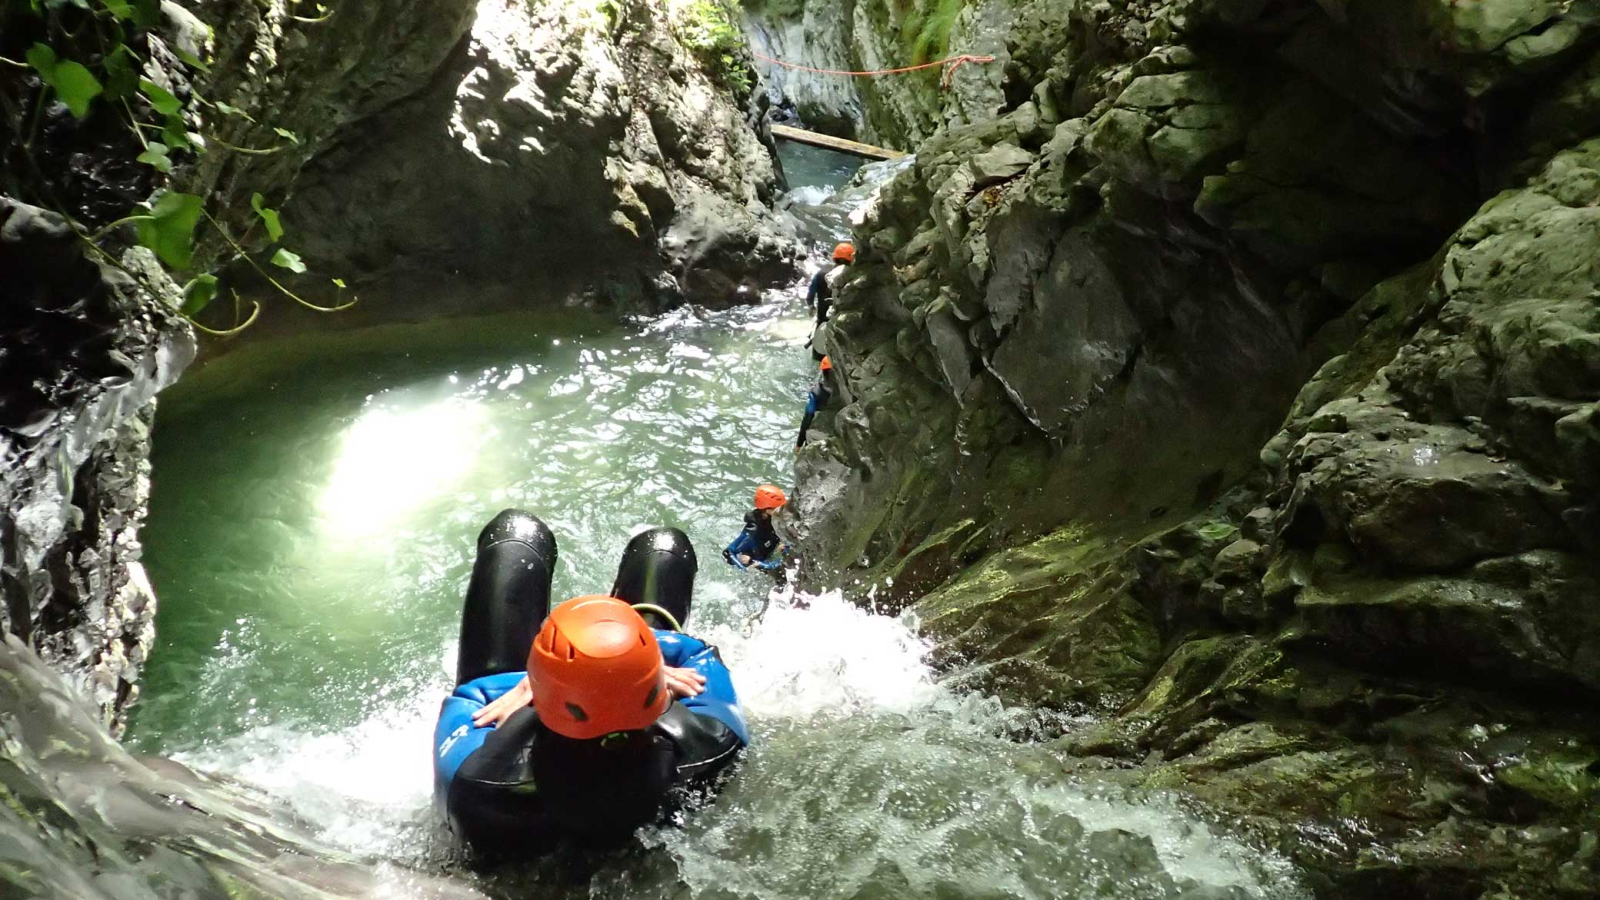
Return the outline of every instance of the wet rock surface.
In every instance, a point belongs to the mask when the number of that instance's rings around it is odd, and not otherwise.
[[[769,209],[779,182],[758,100],[717,80],[678,35],[672,11],[656,3],[507,4],[480,2],[467,29],[422,90],[384,109],[326,146],[301,176],[285,223],[303,234],[308,256],[329,272],[349,270],[386,288],[387,304],[400,315],[437,315],[440,297],[446,305],[470,296],[472,311],[589,293],[624,308],[649,309],[687,300],[717,306],[753,300],[758,290],[789,278],[798,259],[793,234]]]
[[[0,544],[3,548],[4,630],[26,641],[91,699],[107,725],[119,726],[121,707],[135,695],[138,675],[154,637],[155,600],[139,562],[138,529],[144,519],[149,483],[148,457],[154,394],[176,378],[194,355],[194,338],[166,301],[128,273],[150,263],[146,250],[130,250],[119,264],[88,260],[82,242],[61,216],[0,196],[0,269],[6,272],[6,315],[0,361],[4,398],[0,409]]]
[[[1,891],[8,896],[84,898],[88,900],[168,900],[212,898],[369,898],[398,896],[450,900],[482,897],[471,888],[413,872],[365,864],[318,843],[293,821],[293,816],[236,786],[204,777],[168,760],[141,760],[128,754],[85,709],[79,696],[14,636],[0,636],[0,737],[0,762],[5,766],[0,792]]]
[[[943,126],[991,119],[1005,103],[1002,87],[1010,48],[1006,37],[1024,4],[995,0],[966,4],[885,0],[852,0],[848,2],[809,2],[805,0],[763,0],[742,4],[743,26],[754,52],[790,66],[756,60],[773,105],[796,116],[807,127],[909,152]],[[881,77],[843,77],[827,71],[881,71],[919,65],[962,54],[997,57],[994,62],[962,65],[947,73],[940,67]],[[942,19],[941,9],[954,17]]]
[[[800,452],[793,528],[806,550],[802,576],[917,610],[956,676],[1011,698],[1098,716],[1061,740],[1069,769],[1121,771],[1131,783],[1179,788],[1239,817],[1302,865],[1323,896],[1580,897],[1600,889],[1594,723],[1597,561],[1596,435],[1600,151],[1575,119],[1594,86],[1595,11],[1582,4],[1328,4],[1290,1],[1024,4],[1006,35],[1005,102],[993,117],[946,121],[856,232],[861,253],[822,341],[844,381],[822,437]]]

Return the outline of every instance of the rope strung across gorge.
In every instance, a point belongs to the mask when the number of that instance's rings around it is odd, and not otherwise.
[[[817,74],[856,77],[871,77],[906,73],[949,65],[941,80],[942,86],[948,87],[955,71],[962,65],[969,63],[985,64],[995,61],[995,57],[967,54],[962,54],[935,61],[917,65],[895,68],[864,71],[837,70],[813,68],[776,59],[757,53],[752,50],[751,54],[757,59],[782,67]]]

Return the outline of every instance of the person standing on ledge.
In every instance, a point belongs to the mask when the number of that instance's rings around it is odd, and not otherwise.
[[[818,411],[830,402],[832,395],[830,381],[832,366],[830,357],[823,356],[819,368],[819,379],[809,391],[807,404],[800,426],[796,444],[796,453],[806,442],[808,431]]]
[[[809,344],[813,349],[814,358],[819,360],[824,356],[817,346],[817,331],[827,321],[835,291],[855,258],[855,252],[852,243],[843,242],[836,245],[832,255],[833,266],[818,272],[811,281],[806,299],[807,307],[815,310],[815,328]]]
[[[746,513],[744,529],[724,551],[724,558],[738,569],[754,568],[776,573],[781,582],[783,578],[782,562],[785,546],[775,532],[772,519],[775,511],[786,504],[788,498],[776,485],[764,484],[755,489],[754,510]]]

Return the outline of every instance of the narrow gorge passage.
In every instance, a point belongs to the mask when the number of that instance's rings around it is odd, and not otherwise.
[[[793,288],[752,307],[710,314],[685,310],[619,325],[581,315],[550,314],[387,329],[316,341],[299,356],[242,351],[192,375],[160,411],[146,561],[162,599],[159,635],[127,737],[132,747],[265,788],[310,821],[327,841],[358,854],[466,877],[430,805],[429,740],[439,700],[449,691],[460,608],[477,530],[497,509],[516,505],[544,516],[560,539],[557,597],[605,589],[626,538],[651,523],[681,526],[694,540],[702,564],[691,630],[720,644],[753,722],[757,743],[720,798],[677,828],[643,834],[644,851],[580,863],[568,856],[494,870],[479,887],[509,896],[564,887],[575,896],[671,897],[686,883],[695,897],[1063,897],[1296,897],[1287,868],[1164,797],[1064,780],[1051,753],[1020,743],[1036,714],[938,685],[911,622],[870,614],[830,594],[801,609],[774,608],[752,628],[768,583],[724,567],[717,553],[738,529],[752,484],[789,479],[794,431],[812,373],[808,319]],[[856,163],[821,151],[786,145],[790,210],[820,246],[836,237],[852,199],[836,193]]]

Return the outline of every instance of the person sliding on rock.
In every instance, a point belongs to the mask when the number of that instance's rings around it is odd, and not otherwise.
[[[833,394],[829,381],[832,371],[831,357],[823,356],[819,368],[819,380],[809,391],[807,403],[799,430],[796,445],[796,452],[806,443],[808,431],[818,411],[828,404]]]
[[[841,282],[849,265],[854,263],[855,253],[852,243],[838,243],[832,254],[833,266],[818,272],[811,281],[806,299],[807,307],[815,310],[815,325],[812,337],[808,343],[813,349],[813,357],[820,360],[824,355],[817,346],[817,331],[827,321],[835,290]]]
[[[680,632],[688,618],[697,562],[688,537],[675,528],[650,529],[628,543],[610,595],[583,596],[550,609],[550,589],[557,553],[554,534],[530,513],[505,509],[483,529],[463,612],[455,691],[443,702],[434,736],[434,796],[452,831],[480,855],[521,857],[548,851],[558,838],[603,846],[624,842],[640,827],[662,821],[691,794],[709,790],[750,739],[729,672],[714,646]]]
[[[764,484],[755,489],[754,510],[746,513],[744,529],[723,552],[724,558],[732,565],[742,570],[753,568],[774,573],[780,583],[785,581],[782,564],[787,547],[777,536],[772,521],[774,512],[786,504],[787,497],[776,485]]]

